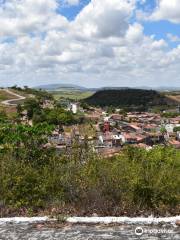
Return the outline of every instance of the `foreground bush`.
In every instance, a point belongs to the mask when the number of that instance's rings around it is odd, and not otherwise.
[[[116,215],[125,213],[132,214],[142,211],[151,212],[158,214],[165,214],[169,212],[173,214],[177,214],[179,210],[179,205],[180,195],[179,191],[180,181],[180,151],[171,148],[157,147],[150,151],[129,147],[125,149],[117,156],[108,159],[98,156],[90,150],[87,144],[83,146],[74,145],[72,149],[62,156],[57,156],[53,149],[45,149],[35,144],[44,142],[44,133],[36,129],[38,133],[38,142],[33,132],[28,129],[24,129],[25,132],[22,136],[28,135],[21,139],[20,137],[8,140],[6,144],[2,141],[0,153],[0,197],[1,207],[5,207],[17,209],[24,207],[35,210],[53,207],[71,206],[79,211],[86,214],[96,212],[102,215]]]

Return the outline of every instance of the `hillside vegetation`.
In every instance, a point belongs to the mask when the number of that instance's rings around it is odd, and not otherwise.
[[[7,92],[2,89],[0,89],[0,112],[3,112],[7,114],[10,118],[15,116],[16,112],[16,107],[12,106],[6,106],[3,104],[1,103],[6,100],[10,100],[14,99],[14,95],[11,94]]]
[[[129,89],[123,89],[119,90],[104,90],[96,92],[93,96],[90,97],[85,99],[85,102],[91,105],[104,107],[104,106],[125,107],[138,107],[142,106],[143,107],[154,106],[170,104],[173,104],[173,100],[171,101],[167,99],[164,95],[157,92],[153,90],[130,89]]]
[[[33,89],[27,87],[21,88],[17,86],[13,86],[13,87],[6,89],[0,89],[0,112],[2,112],[6,114],[11,118],[16,116],[17,112],[16,105],[24,105],[26,102],[26,100],[29,101],[36,99],[39,101],[43,101],[44,99],[48,99],[52,100],[53,98],[53,96],[49,93],[43,90],[39,90]],[[24,97],[24,99],[19,99],[19,97],[17,95]],[[9,104],[5,104],[4,101],[9,101]],[[14,107],[13,105],[9,105],[14,103]],[[10,101],[8,100],[12,100],[14,101]]]
[[[46,137],[52,132],[53,126],[45,123],[33,126],[15,125],[7,124],[5,120],[4,123],[0,123],[0,169],[1,173],[0,178],[1,186],[0,190],[1,216],[9,216],[13,211],[17,211],[26,213],[37,213],[38,211],[56,209],[58,213],[82,215],[92,215],[92,213],[96,213],[102,216],[106,215],[138,215],[144,212],[148,215],[152,213],[156,215],[178,214],[179,210],[179,187],[180,151],[166,147],[157,147],[149,151],[132,147],[126,148],[118,155],[108,159],[97,155],[93,152],[87,143],[80,145],[75,140],[72,148],[68,150],[63,155],[57,155],[54,148],[44,148],[43,146],[47,141]]]
[[[5,100],[9,100],[14,99],[14,95],[12,95],[2,89],[0,89],[0,102],[1,102]]]

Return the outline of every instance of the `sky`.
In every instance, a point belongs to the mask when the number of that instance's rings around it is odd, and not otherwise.
[[[147,86],[150,87],[180,87],[180,0],[144,0],[0,0],[0,86],[24,85],[35,86],[46,84],[61,83],[66,84],[75,84],[87,87],[116,86],[137,87]]]

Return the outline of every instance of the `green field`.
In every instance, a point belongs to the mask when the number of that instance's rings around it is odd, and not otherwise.
[[[75,100],[81,100],[91,96],[91,94],[92,96],[94,92],[89,91],[83,92],[85,91],[52,91],[49,93],[52,93],[55,99],[58,100],[61,98],[63,98]]]
[[[14,96],[1,89],[0,90],[0,102],[7,100],[10,100],[16,98]]]

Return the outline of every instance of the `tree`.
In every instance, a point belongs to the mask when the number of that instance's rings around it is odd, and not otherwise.
[[[180,132],[180,127],[176,127],[172,130],[175,132]]]
[[[33,115],[36,111],[36,113],[41,111],[41,108],[39,102],[35,99],[27,99],[24,104],[24,109],[28,110],[27,111],[27,113],[28,119],[32,119],[33,117]]]
[[[167,133],[167,131],[165,127],[161,127],[160,132],[163,134]]]
[[[20,105],[22,104],[18,104],[16,108],[18,115],[20,116],[23,110],[22,106]]]

